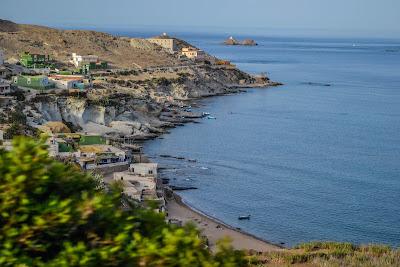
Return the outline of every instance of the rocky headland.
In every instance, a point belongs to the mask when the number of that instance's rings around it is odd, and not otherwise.
[[[12,101],[13,105],[0,109],[0,115],[6,118],[15,107],[19,106],[25,115],[28,126],[36,128],[50,121],[62,121],[73,130],[125,136],[141,139],[151,138],[166,132],[168,128],[192,121],[202,115],[192,113],[186,106],[195,105],[196,99],[212,96],[239,92],[241,88],[256,87],[265,87],[278,85],[264,76],[255,76],[244,72],[231,65],[230,66],[213,64],[218,59],[208,54],[202,62],[185,60],[141,38],[118,37],[106,33],[78,30],[60,30],[39,26],[18,24],[2,20],[0,24],[0,47],[5,53],[6,63],[15,64],[20,53],[27,51],[32,53],[49,54],[54,60],[57,68],[62,69],[71,67],[70,59],[72,53],[97,55],[101,59],[109,62],[110,69],[91,73],[93,88],[81,93],[70,93],[63,91],[44,93],[33,90]],[[189,45],[184,41],[177,39],[178,48]]]

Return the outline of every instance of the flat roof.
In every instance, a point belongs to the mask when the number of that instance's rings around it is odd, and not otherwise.
[[[116,147],[109,145],[83,145],[79,147],[79,150],[84,153],[101,153],[110,152],[108,153],[117,152],[124,152],[124,151]]]

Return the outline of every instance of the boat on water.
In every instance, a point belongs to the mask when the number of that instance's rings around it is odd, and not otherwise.
[[[211,114],[208,112],[203,112],[202,115],[205,116],[209,116]]]
[[[250,220],[250,217],[252,216],[248,215],[241,215],[243,216],[239,216],[238,219],[241,220]]]
[[[215,121],[216,117],[211,116],[207,116],[207,119],[214,119]]]

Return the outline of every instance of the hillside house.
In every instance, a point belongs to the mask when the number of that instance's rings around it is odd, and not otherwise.
[[[110,145],[84,145],[79,147],[77,155],[78,159],[78,162],[82,168],[82,169],[86,170],[118,166],[125,165],[129,165],[129,160],[126,152],[118,148],[114,147]]]
[[[161,188],[157,184],[157,178],[153,176],[140,176],[128,171],[123,172],[114,172],[113,179],[121,183],[123,187],[123,192],[129,197],[140,202],[144,202],[150,200],[158,206],[154,211],[160,212],[165,211],[165,201],[163,192]]]
[[[11,93],[11,89],[10,82],[9,82],[5,80],[0,78],[0,95],[2,95],[6,94]]]
[[[166,50],[171,53],[173,53],[177,51],[177,44],[176,39],[170,37],[165,33],[162,34],[162,35],[149,38],[147,40],[152,43],[160,46]]]
[[[181,53],[184,57],[185,56],[190,59],[197,60],[201,60],[205,58],[205,52],[202,50],[197,49],[192,47],[184,47],[186,48],[182,48]]]
[[[116,172],[113,177],[115,181],[119,181],[123,183],[124,192],[131,197],[137,200],[142,201],[147,198],[157,198],[156,191],[156,179],[153,177],[149,177],[139,176],[129,172]]]
[[[28,52],[25,52],[20,55],[20,64],[27,68],[36,68],[40,69],[47,68],[52,68],[53,66],[51,57],[48,55],[36,54],[32,54]]]
[[[4,66],[0,65],[0,78],[6,78],[7,76],[8,75],[12,73]]]
[[[49,89],[54,88],[54,84],[50,83],[48,77],[43,75],[35,76],[18,75],[13,77],[13,84],[17,86],[35,89],[38,90],[45,90]]]
[[[89,63],[98,63],[99,61],[99,60],[98,56],[94,55],[84,55],[84,56],[76,54],[77,53],[72,53],[72,62],[76,67],[80,67],[82,64]]]
[[[156,163],[135,163],[130,165],[129,169],[133,174],[141,176],[150,176],[157,177],[157,170],[158,164]]]
[[[80,75],[51,75],[50,74],[49,79],[53,84],[54,82],[55,87],[59,89],[79,89],[83,90],[85,88],[84,81],[84,77]]]

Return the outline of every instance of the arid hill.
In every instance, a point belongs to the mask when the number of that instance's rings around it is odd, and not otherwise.
[[[20,53],[26,51],[34,53],[48,54],[61,63],[67,63],[74,52],[80,54],[94,54],[98,55],[100,59],[108,61],[113,67],[122,68],[161,66],[175,66],[180,64],[180,61],[158,47],[152,45],[143,39],[143,43],[155,49],[148,49],[145,54],[140,46],[136,47],[131,46],[130,42],[130,38],[122,37],[116,37],[109,34],[94,31],[78,30],[59,30],[41,26],[18,24],[4,20],[0,20],[0,47],[5,50],[6,58],[11,58],[18,59]]]

